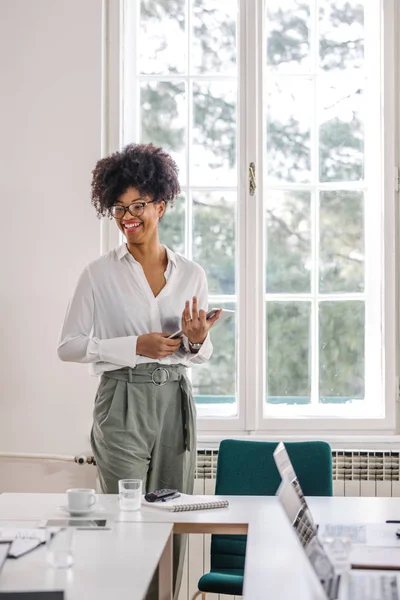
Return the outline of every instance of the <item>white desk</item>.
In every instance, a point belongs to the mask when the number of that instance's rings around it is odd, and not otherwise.
[[[98,502],[104,510],[97,512],[95,516],[109,519],[114,522],[114,527],[122,530],[127,527],[127,535],[136,535],[136,528],[152,524],[156,528],[167,524],[174,529],[174,533],[248,533],[245,573],[244,598],[250,600],[270,598],[285,600],[292,600],[297,597],[303,600],[323,600],[325,596],[292,528],[275,497],[228,497],[230,504],[229,508],[211,510],[175,513],[145,507],[139,512],[119,512],[117,495],[101,495]],[[2,494],[0,498],[0,519],[19,520],[28,518],[40,520],[64,516],[56,507],[65,504],[65,496],[53,494]],[[113,596],[114,600],[120,597],[116,588]],[[2,586],[3,573],[0,577],[0,590]],[[112,572],[113,565],[109,564],[108,569]],[[135,550],[139,547],[139,543],[134,545]],[[99,536],[107,532],[98,532]],[[85,561],[81,569],[85,569]]]
[[[106,518],[113,521],[129,523],[173,523],[175,533],[195,533],[198,527],[199,533],[214,532],[223,532],[228,530],[232,533],[247,533],[247,528],[251,519],[259,523],[264,522],[270,518],[270,511],[282,511],[275,497],[220,496],[229,500],[230,506],[224,509],[209,510],[173,513],[159,509],[144,507],[139,511],[133,512],[124,512],[119,510],[117,495],[99,495],[99,510],[93,513],[93,518]],[[0,519],[19,520],[28,518],[40,520],[52,518],[64,518],[68,516],[57,508],[67,502],[64,494],[1,494],[0,499]]]
[[[113,524],[113,532],[85,532],[78,532],[82,546],[70,576],[73,580],[64,582],[68,593],[67,599],[78,598],[83,588],[87,592],[89,580],[104,594],[95,597],[104,598],[113,590],[113,599],[123,598],[128,588],[133,599],[141,599],[161,556],[163,544],[173,528],[176,533],[248,533],[244,593],[245,599],[254,600],[269,598],[291,600],[296,597],[305,600],[320,600],[324,595],[292,529],[275,497],[227,497],[231,505],[226,509],[177,513],[171,513],[151,508],[144,508],[139,512],[120,512],[117,497],[113,495],[99,496],[99,505],[104,509],[98,511],[95,516],[109,519]],[[400,498],[321,498],[309,497],[308,501],[316,521],[320,523],[384,523],[386,519],[400,519]],[[0,498],[0,519],[10,520],[59,518],[65,516],[56,508],[65,503],[65,496],[53,494],[2,494]],[[0,589],[11,589],[17,578],[30,588],[33,584],[48,590],[62,584],[56,578],[68,577],[66,573],[41,568],[35,575],[28,573],[31,563],[44,565],[41,550],[12,563],[8,561],[0,578]],[[123,563],[110,559],[115,553],[110,551],[110,542],[119,548],[123,546],[129,555]],[[146,551],[150,547],[159,549],[153,553]],[[100,579],[93,576],[95,566]],[[85,599],[92,597],[86,592]],[[94,552],[89,551],[93,544]]]
[[[64,590],[66,600],[117,600],[121,599],[138,600],[143,599],[157,566],[160,565],[160,599],[171,600],[172,582],[172,524],[154,524],[150,523],[130,524],[121,524],[115,523],[111,531],[74,531],[74,549],[75,565],[69,569],[55,569],[46,564],[44,545],[17,560],[7,560],[0,575],[0,591],[47,590]],[[25,527],[35,524],[24,522]],[[7,523],[0,521],[0,525]]]
[[[99,495],[99,506],[103,509],[92,514],[98,518],[110,518],[114,521],[148,523],[174,523],[177,529],[184,529],[186,522],[192,531],[197,524],[202,527],[208,524],[212,527],[234,525],[243,530],[248,524],[254,521],[260,524],[271,518],[271,511],[279,510],[279,503],[275,497],[244,496],[220,496],[229,499],[230,508],[201,511],[171,513],[151,508],[143,508],[137,512],[120,512],[116,495]],[[400,498],[351,497],[308,497],[307,501],[317,522],[360,523],[383,522],[387,519],[400,519]],[[56,508],[66,503],[65,494],[29,494],[5,493],[0,495],[0,519],[14,520],[63,518],[67,515]]]
[[[294,532],[275,497],[227,497],[230,502],[229,508],[195,512],[171,513],[146,507],[139,512],[119,512],[117,496],[103,495],[98,498],[102,510],[94,515],[114,521],[114,531],[120,531],[127,535],[127,547],[134,557],[139,555],[135,580],[141,583],[134,598],[142,598],[141,594],[148,584],[157,562],[157,555],[150,557],[144,550],[149,539],[145,527],[154,527],[148,532],[162,532],[165,525],[176,532],[248,533],[245,573],[244,596],[246,600],[264,600],[269,597],[284,600],[299,598],[303,600],[318,600],[324,597],[318,582],[302,550]],[[309,497],[308,502],[317,523],[384,523],[386,519],[400,519],[400,498],[355,498],[341,497],[323,498]],[[63,513],[56,508],[65,503],[65,496],[53,494],[2,494],[0,498],[0,519],[35,519],[39,522],[44,519],[62,517]],[[118,574],[123,567],[108,561],[105,565],[104,577],[113,590],[113,600],[119,599]],[[6,580],[11,585],[11,579],[5,580],[5,576],[13,578],[20,572],[17,563],[22,566],[27,557],[12,565],[7,564],[0,578],[0,589],[4,589]],[[84,570],[93,568],[86,561],[86,553],[82,551],[82,572],[79,576],[84,581]],[[135,560],[128,560],[126,581],[133,577]],[[39,560],[39,551],[35,551],[28,560]],[[104,535],[108,532],[88,532],[87,535]],[[163,540],[154,533],[161,546]],[[78,561],[71,572],[78,570]],[[130,535],[135,539],[130,547]],[[99,537],[99,542],[107,538]],[[92,536],[87,543],[94,541]]]
[[[388,519],[400,520],[400,498],[390,497],[384,497],[380,498],[372,497],[308,497],[307,501],[314,516],[316,522],[323,523],[323,522],[338,523],[384,523]]]
[[[104,508],[94,515],[113,521],[113,532],[87,532],[81,539],[76,562],[70,574],[43,569],[42,549],[12,563],[8,560],[0,577],[0,589],[9,589],[24,579],[24,586],[30,587],[33,583],[46,589],[61,585],[68,591],[67,600],[83,597],[90,599],[89,584],[97,587],[96,598],[112,598],[117,600],[128,597],[140,600],[161,557],[162,573],[171,573],[169,552],[161,552],[170,532],[213,533],[248,533],[245,573],[244,596],[245,600],[264,600],[269,597],[278,600],[292,600],[297,597],[303,600],[323,600],[325,596],[292,528],[275,497],[229,497],[230,508],[178,513],[171,513],[146,507],[139,512],[119,512],[117,496],[99,495],[99,505]],[[400,498],[350,498],[344,497],[322,498],[309,497],[308,501],[316,521],[320,523],[384,523],[386,519],[400,519]],[[63,513],[56,508],[65,503],[65,495],[49,494],[2,494],[0,498],[0,519],[14,520],[35,519],[39,522],[44,519],[62,517]],[[124,548],[126,560],[117,562],[109,544],[114,548]],[[41,565],[37,574],[30,573],[30,567]],[[169,591],[164,589],[167,599]]]

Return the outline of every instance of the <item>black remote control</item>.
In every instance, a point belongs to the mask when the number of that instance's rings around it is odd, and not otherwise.
[[[178,489],[169,489],[168,488],[164,489],[156,490],[150,493],[145,494],[145,500],[148,502],[153,502],[167,498],[174,495],[178,493]]]

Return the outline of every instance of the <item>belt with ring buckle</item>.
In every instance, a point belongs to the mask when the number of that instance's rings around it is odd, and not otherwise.
[[[166,368],[162,367],[158,367],[152,372],[151,377],[153,384],[159,387],[163,386],[168,382],[170,375],[169,371]],[[165,376],[165,380],[164,380],[160,382],[155,381],[154,376],[157,372],[158,371],[165,373],[165,375],[163,378],[163,380]]]

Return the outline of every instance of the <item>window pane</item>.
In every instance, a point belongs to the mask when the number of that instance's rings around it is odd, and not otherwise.
[[[363,66],[364,52],[364,8],[361,2],[350,0],[324,0],[319,7],[320,61],[321,67],[325,70],[339,70],[353,68],[359,68]]]
[[[193,83],[193,116],[194,120],[192,154],[191,158],[193,185],[201,186],[208,185],[217,185],[236,186],[236,82],[211,82],[206,83]]]
[[[362,192],[343,191],[331,192],[321,192],[320,197],[320,291],[325,293],[340,292],[364,292],[364,204]]]
[[[310,346],[310,324],[311,304],[307,302],[281,302],[267,301],[266,306],[267,346],[267,371],[268,375],[267,402],[271,403],[296,404],[310,403],[311,385],[311,376],[310,363],[311,359]]]
[[[320,138],[320,175],[321,181],[356,181],[364,178],[364,125],[361,115],[362,105],[365,100],[363,96],[363,81],[355,72],[337,76],[332,75],[321,78],[319,88],[319,102],[322,107],[322,117],[319,134]]]
[[[181,254],[185,254],[185,198],[182,193],[175,201],[173,207],[168,206],[164,215],[160,222],[159,231],[160,242],[168,247],[172,250]]]
[[[141,142],[154,144],[160,146],[174,158],[180,170],[180,181],[182,185],[186,182],[186,158],[185,149],[186,117],[187,109],[185,84],[172,82],[150,82],[141,84],[140,93]]]
[[[235,416],[237,412],[236,389],[236,320],[234,316],[212,330],[211,337],[214,349],[212,358],[209,362],[199,365],[192,369],[192,380],[196,403],[198,416],[210,417],[215,416]],[[236,310],[235,303],[220,304],[221,308]],[[210,309],[215,306],[210,300]]]
[[[269,87],[267,101],[267,170],[270,183],[282,181],[295,182],[308,182],[310,178],[311,159],[310,148],[310,131],[312,119],[312,82],[307,79],[294,80],[290,79],[277,81]]]
[[[355,398],[364,398],[365,392],[364,338],[365,322],[365,310],[364,303],[360,301],[339,301],[335,302],[321,302],[319,307],[320,325],[320,339],[319,343],[320,361],[320,402],[324,403],[341,402]]]
[[[266,3],[267,9],[267,65],[280,73],[294,72],[310,70],[310,43],[309,38],[310,2],[306,0],[302,1],[296,0],[270,0]]]
[[[187,54],[186,50],[185,15],[186,0],[141,0],[140,9],[140,20],[138,30],[139,37],[138,42],[139,55],[138,60],[139,72],[143,74],[155,74],[182,73],[186,70]]]
[[[193,0],[193,34],[192,57],[193,65],[192,69],[194,73],[209,74],[220,73],[224,75],[236,75],[236,56],[237,52],[236,41],[237,1],[230,0]]]
[[[273,293],[300,293],[310,292],[311,277],[310,214],[310,196],[309,192],[269,191],[266,200],[267,267],[266,271],[266,291]]]
[[[207,274],[210,295],[235,294],[236,231],[236,193],[230,192],[221,193],[217,192],[203,193],[195,192],[193,196],[193,259],[203,267]]]

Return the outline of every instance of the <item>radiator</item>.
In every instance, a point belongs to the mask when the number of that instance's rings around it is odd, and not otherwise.
[[[399,478],[400,452],[394,451],[332,450],[333,484],[334,496],[400,496],[400,482]],[[189,535],[188,548],[179,600],[190,600],[197,589],[197,583],[202,574],[209,571],[210,563],[210,535],[193,535]],[[194,494],[214,494],[218,450],[198,450],[197,457]],[[232,600],[232,596],[207,594],[207,600]]]
[[[332,452],[333,468],[333,481],[334,495],[349,496],[377,496],[381,497],[400,496],[399,465],[400,452],[396,451],[356,451],[336,450]]]

